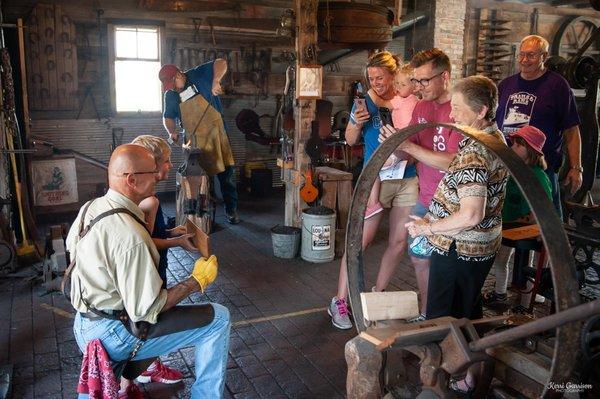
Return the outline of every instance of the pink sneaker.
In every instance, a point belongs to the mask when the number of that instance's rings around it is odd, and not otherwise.
[[[119,391],[118,395],[118,399],[144,399],[144,395],[140,389],[137,385],[133,383],[127,387],[125,391]]]
[[[174,384],[180,382],[183,378],[182,373],[174,369],[168,367],[163,364],[158,360],[155,360],[136,380],[141,383],[145,383],[156,382],[167,384]]]
[[[364,219],[366,220],[383,211],[384,208],[380,202],[378,202],[370,206],[367,206]]]

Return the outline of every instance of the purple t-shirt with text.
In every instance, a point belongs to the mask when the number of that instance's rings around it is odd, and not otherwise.
[[[526,125],[533,125],[546,134],[546,140],[543,150],[549,169],[555,171],[560,167],[562,160],[563,131],[580,124],[580,121],[573,94],[566,80],[556,72],[548,71],[538,78],[533,80],[525,80],[518,74],[506,78],[498,85],[499,93],[499,105],[497,110],[496,119],[498,127],[506,137],[511,133]]]

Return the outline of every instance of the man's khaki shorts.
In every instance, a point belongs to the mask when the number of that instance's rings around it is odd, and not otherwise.
[[[412,207],[417,203],[418,197],[418,176],[409,178],[396,180],[388,180],[381,182],[379,200],[384,208],[397,207]]]

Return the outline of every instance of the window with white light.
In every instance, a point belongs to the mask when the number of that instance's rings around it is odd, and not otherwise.
[[[116,112],[160,112],[162,104],[161,84],[158,78],[158,74],[161,65],[160,58],[160,27],[142,26],[114,26],[113,36],[114,43],[111,74],[114,78],[114,103]]]

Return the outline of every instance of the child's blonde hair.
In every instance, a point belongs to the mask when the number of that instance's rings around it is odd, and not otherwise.
[[[404,74],[408,76],[411,76],[413,72],[413,68],[410,63],[404,63],[399,66],[397,74]]]
[[[152,152],[156,161],[161,159],[170,157],[171,153],[171,149],[167,141],[162,138],[156,136],[150,135],[140,135],[135,138],[131,143],[144,147]]]
[[[394,85],[398,91],[401,84],[398,79],[400,79],[402,75],[403,76],[407,77],[408,84],[414,91],[414,84],[411,80],[412,75],[414,68],[409,64],[411,63],[401,63],[399,65],[395,75],[394,81]]]

